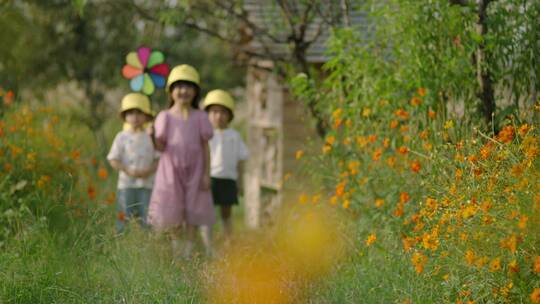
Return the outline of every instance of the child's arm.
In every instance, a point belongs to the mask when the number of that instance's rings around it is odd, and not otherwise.
[[[121,161],[115,159],[111,159],[110,161],[109,159],[109,165],[110,163],[111,167],[115,169],[115,170],[122,171],[128,175],[131,176],[137,177],[133,171],[125,166],[123,164]]]
[[[147,129],[147,132],[150,136],[155,149],[158,151],[163,152],[165,149],[165,144],[159,140],[156,139],[155,134],[155,129],[153,125]]]
[[[210,151],[208,141],[204,140],[203,141],[203,151],[204,155],[203,174],[201,184],[201,189],[204,190],[209,190],[211,185],[210,172]]]
[[[159,164],[159,159],[155,159],[154,161],[149,168],[145,170],[141,170],[139,173],[140,176],[139,177],[145,178],[153,174],[157,170],[158,162]]]
[[[245,166],[245,162],[244,160],[240,160],[238,163],[238,172],[237,187],[240,194],[243,195],[244,189],[243,179]]]

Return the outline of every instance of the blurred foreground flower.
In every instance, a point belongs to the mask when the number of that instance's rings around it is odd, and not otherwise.
[[[277,214],[277,230],[272,233],[267,233],[267,238],[257,237],[257,241],[241,245],[237,244],[229,250],[225,257],[216,261],[211,267],[213,274],[209,280],[208,299],[210,303],[290,303],[293,299],[291,292],[294,286],[302,286],[309,281],[318,279],[328,274],[345,253],[345,243],[336,212],[323,205],[295,205],[295,208]],[[297,289],[294,294],[299,294]]]

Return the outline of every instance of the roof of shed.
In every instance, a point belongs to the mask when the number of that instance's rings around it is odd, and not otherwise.
[[[253,38],[248,45],[247,48],[258,54],[269,54],[272,56],[283,58],[290,58],[292,53],[292,45],[287,39],[291,32],[290,26],[287,21],[278,5],[274,1],[260,0],[244,0],[244,8],[248,15],[248,20],[262,31],[266,31],[268,35],[263,34],[259,35],[255,34]],[[307,50],[307,61],[311,63],[320,63],[325,62],[330,58],[326,54],[327,49],[326,44],[330,36],[331,29],[327,22],[323,22],[322,17],[316,16],[308,25],[305,36],[306,41],[316,40],[311,44]],[[364,28],[366,24],[366,13],[358,10],[350,10],[349,15],[350,25],[359,28]]]

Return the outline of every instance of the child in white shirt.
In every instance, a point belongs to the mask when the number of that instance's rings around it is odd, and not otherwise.
[[[154,175],[157,165],[158,154],[155,150],[150,136],[146,133],[144,128],[145,124],[153,119],[153,114],[150,108],[150,101],[147,96],[137,93],[132,93],[125,96],[122,100],[120,115],[124,122],[124,129],[116,135],[107,158],[111,166],[119,172],[117,188],[117,207],[116,226],[117,232],[123,232],[126,220],[131,217],[136,217],[142,226],[146,226],[147,211],[154,180]]]
[[[248,150],[239,133],[228,126],[234,117],[234,110],[235,106],[233,98],[226,91],[220,90],[214,90],[208,93],[204,101],[204,108],[208,113],[210,121],[214,129],[214,135],[209,143],[210,148],[211,166],[211,183],[213,199],[215,205],[220,207],[220,213],[224,228],[225,236],[229,238],[232,232],[231,212],[232,206],[238,204],[238,187],[237,182],[241,176],[239,173],[241,170],[243,162],[248,158]]]

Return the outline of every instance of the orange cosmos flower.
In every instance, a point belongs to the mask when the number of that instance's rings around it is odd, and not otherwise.
[[[384,204],[384,200],[382,199],[376,199],[375,202],[375,206],[378,208],[382,207]]]
[[[370,234],[365,241],[366,246],[370,246],[375,242],[377,238],[375,234]]]
[[[417,89],[417,94],[422,97],[424,97],[426,94],[426,89],[421,87]]]
[[[337,185],[336,186],[335,193],[336,191],[336,196],[340,197],[344,195],[345,191],[346,182],[344,181],[342,182],[341,182]]]
[[[390,128],[393,129],[394,129],[398,126],[399,122],[396,120],[392,120],[390,123]]]
[[[416,252],[412,255],[411,260],[415,268],[415,271],[419,274],[423,272],[424,265],[427,261],[427,257],[421,253],[417,252]]]
[[[426,129],[419,133],[419,136],[420,138],[425,140],[429,134],[429,131]]]
[[[123,211],[119,211],[117,214],[117,219],[120,221],[125,221],[126,216],[124,212]]]
[[[408,148],[404,146],[400,146],[402,147],[399,147],[397,151],[399,151],[397,152],[404,155],[407,154],[409,150],[408,149]]]
[[[395,165],[396,159],[395,157],[389,157],[386,161],[386,162],[389,167],[393,167]]]
[[[421,104],[422,102],[422,100],[421,99],[417,97],[413,97],[411,100],[411,105],[416,106]]]
[[[402,119],[408,119],[409,115],[406,111],[402,109],[398,109],[395,113],[396,116]]]
[[[14,92],[10,90],[4,95],[3,101],[6,106],[12,105],[14,97]]]
[[[415,243],[415,240],[411,237],[404,237],[402,240],[403,248],[404,246],[404,251],[406,251],[407,252],[411,250]]]
[[[382,148],[377,148],[374,152],[372,156],[372,160],[374,161],[378,161],[379,160],[381,156],[383,151]]]
[[[72,159],[76,161],[79,160],[80,156],[80,151],[78,150],[74,150],[72,151],[71,151],[70,155]]]
[[[523,137],[531,130],[531,127],[527,124],[523,124],[523,125],[519,127],[518,132],[522,138]]]
[[[498,140],[504,143],[509,143],[513,140],[514,136],[514,130],[513,126],[509,125],[507,125],[500,131],[497,137]]]
[[[333,125],[333,129],[337,129],[341,124],[342,123],[342,119],[341,118],[337,118],[337,120],[336,118]]]
[[[393,215],[396,217],[401,217],[404,213],[403,204],[398,204],[396,208],[394,210]]]
[[[429,110],[428,113],[428,117],[432,119],[434,119],[436,116],[436,112],[435,112],[431,110]]]
[[[109,194],[106,199],[105,202],[107,205],[111,205],[115,202],[116,198],[116,194],[117,193],[113,192]]]
[[[480,149],[480,155],[482,160],[485,160],[490,156],[491,152],[490,148],[485,146]]]
[[[406,192],[401,192],[399,198],[400,203],[404,204],[405,203],[409,201],[410,199],[410,195]]]
[[[104,167],[100,167],[98,170],[98,177],[103,180],[106,180],[108,177],[108,172]]]
[[[410,166],[411,170],[415,173],[418,173],[420,171],[421,167],[421,165],[419,161],[417,160],[415,160],[411,162]]]
[[[534,288],[534,289],[530,296],[531,302],[537,304],[535,303],[540,303],[540,288]]]
[[[87,188],[87,192],[88,196],[91,200],[94,200],[96,196],[96,191],[93,185],[89,185]]]

